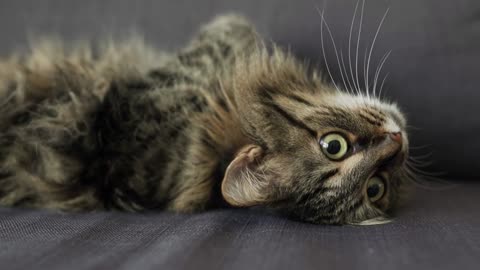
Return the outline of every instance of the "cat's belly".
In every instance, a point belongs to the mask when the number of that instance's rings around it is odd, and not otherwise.
[[[205,100],[196,86],[183,85],[179,86],[173,85],[167,87],[154,83],[137,82],[121,85],[113,85],[105,97],[96,119],[96,124],[98,143],[98,153],[88,175],[95,178],[95,182],[104,183],[104,191],[100,199],[109,207],[131,210],[154,209],[163,209],[173,195],[172,191],[181,179],[182,167],[187,154],[187,148],[191,142],[192,121],[207,109]]]

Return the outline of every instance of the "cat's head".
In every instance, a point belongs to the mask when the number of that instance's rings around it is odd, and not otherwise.
[[[403,168],[408,152],[408,142],[405,118],[396,106],[365,95],[356,95],[338,90],[314,76],[308,76],[304,68],[289,57],[277,51],[273,55],[263,52],[237,65],[233,81],[234,98],[243,132],[249,137],[251,143],[239,150],[227,169],[222,184],[222,195],[230,205],[241,207],[259,205],[266,205],[279,208],[302,220],[315,223],[354,224],[380,223],[397,202],[400,188],[404,183]]]

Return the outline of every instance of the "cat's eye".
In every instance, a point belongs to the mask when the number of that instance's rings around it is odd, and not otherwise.
[[[343,135],[336,133],[330,133],[323,137],[320,141],[320,145],[324,154],[329,158],[333,160],[339,160],[343,158],[347,154],[349,146],[347,141]]]
[[[372,203],[376,202],[383,198],[385,191],[386,190],[384,181],[381,177],[377,176],[373,176],[373,177],[369,179],[367,185],[366,189],[366,193],[369,199]]]

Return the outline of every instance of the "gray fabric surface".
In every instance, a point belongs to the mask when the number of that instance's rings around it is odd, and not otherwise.
[[[433,152],[429,160],[435,161],[433,170],[446,172],[455,178],[480,179],[480,172],[476,167],[480,158],[480,141],[478,137],[480,130],[479,106],[480,102],[480,75],[480,0],[366,0],[364,26],[360,42],[360,58],[373,38],[379,21],[388,7],[390,11],[376,44],[373,56],[375,65],[387,50],[393,51],[384,69],[389,75],[385,88],[387,97],[398,102],[410,120],[412,145],[429,147],[412,151],[417,155]],[[26,47],[28,36],[41,36],[45,34],[57,34],[68,40],[86,38],[98,39],[106,35],[123,36],[135,29],[157,46],[172,49],[184,44],[199,27],[217,14],[231,11],[247,15],[257,25],[260,32],[267,38],[289,47],[296,54],[314,64],[322,61],[320,41],[320,17],[315,7],[323,7],[323,0],[266,0],[262,1],[252,0],[201,0],[156,1],[152,0],[100,0],[53,0],[31,1],[0,1],[0,31],[2,38],[0,45],[0,55],[4,55],[19,47]],[[349,26],[357,0],[329,0],[326,6],[326,17],[335,38],[337,46],[347,55]],[[327,58],[334,71],[336,79],[340,78],[331,44],[327,44]]]
[[[64,214],[45,211],[0,209],[0,269],[176,269],[375,269],[477,269],[480,264],[480,216],[478,210],[480,203],[480,183],[472,182],[441,191],[418,191],[393,223],[377,226],[358,227],[352,226],[322,226],[300,223],[252,210],[221,210],[192,215],[176,215],[168,213],[136,214],[104,213],[82,214]]]

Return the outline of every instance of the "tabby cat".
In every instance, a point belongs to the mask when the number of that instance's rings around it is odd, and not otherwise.
[[[372,96],[341,91],[278,47],[265,45],[249,22],[240,16],[226,15],[217,18],[203,28],[187,47],[174,54],[159,53],[136,39],[128,42],[95,47],[79,46],[68,51],[59,43],[51,41],[35,45],[30,56],[12,58],[0,64],[0,205],[59,209],[71,211],[110,210],[140,211],[161,209],[182,212],[193,212],[219,207],[240,207],[261,206],[282,211],[292,217],[312,223],[343,224],[364,224],[381,222],[396,204],[405,182],[403,175],[408,146],[405,119],[396,105],[383,102]]]

